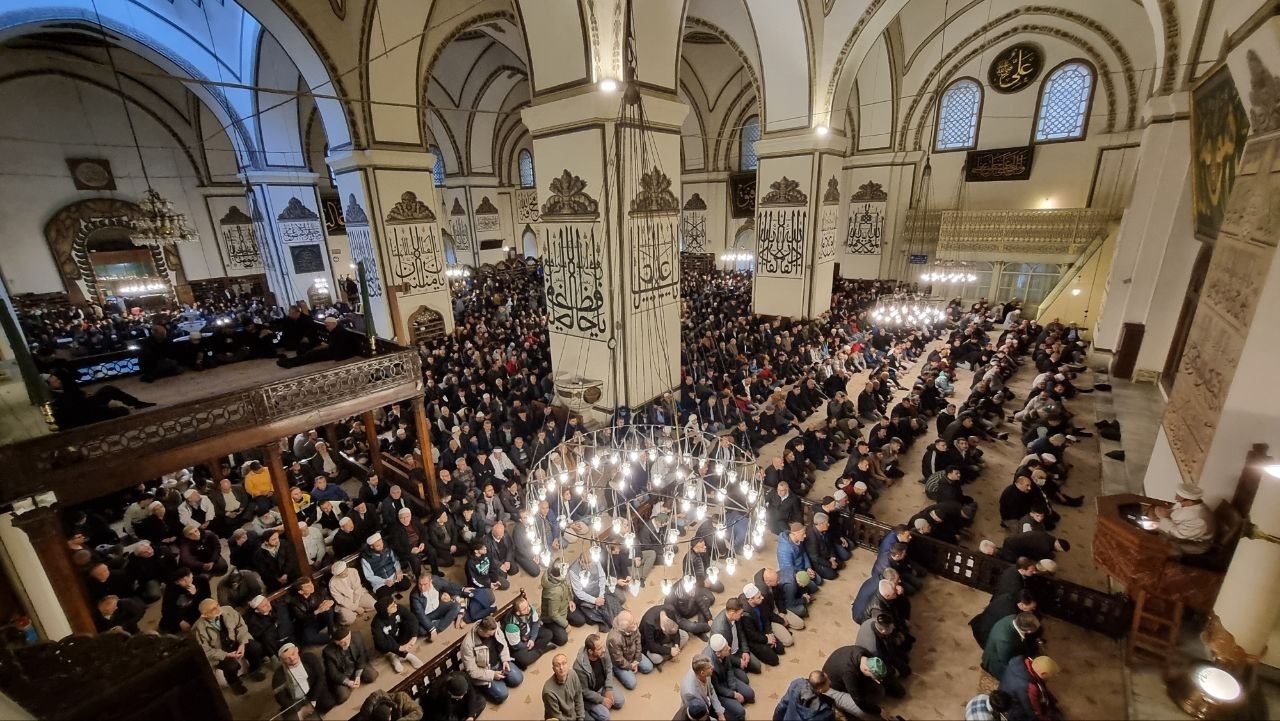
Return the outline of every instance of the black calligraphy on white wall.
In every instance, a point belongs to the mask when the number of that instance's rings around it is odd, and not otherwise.
[[[677,240],[680,203],[671,190],[671,180],[656,166],[651,172],[642,172],[639,191],[631,201],[627,221],[627,231],[631,264],[630,292],[633,310],[644,305],[656,306],[663,300],[677,300],[679,293],[679,277]]]
[[[277,217],[277,227],[281,235],[282,241],[287,244],[318,243],[323,243],[324,235],[324,230],[317,213],[304,205],[298,197],[291,197],[287,202],[285,209]]]
[[[450,229],[452,234],[454,249],[459,250],[471,250],[471,232],[469,218],[459,198],[455,197],[450,213]]]
[[[498,208],[493,204],[488,196],[483,196],[481,202],[475,207],[475,226],[477,235],[481,233],[496,233],[500,232],[500,218]]]
[[[355,194],[349,194],[348,202],[342,214],[353,262],[358,263],[363,262],[365,266],[369,298],[381,298],[383,294],[376,254],[373,248],[369,220],[367,214],[357,200]]]
[[[882,186],[873,180],[862,185],[851,197],[849,224],[845,245],[848,252],[855,255],[880,255],[884,235],[885,211],[888,197]]]
[[[836,255],[836,241],[838,233],[839,210],[840,196],[837,177],[830,177],[824,192],[819,212],[819,227],[817,259],[819,264],[832,262]]]
[[[262,259],[252,218],[235,205],[231,205],[225,214],[219,220],[219,235],[229,272],[233,269],[259,272],[263,270]]]
[[[601,245],[596,236],[595,223],[560,223],[547,228],[546,254],[543,259],[550,327],[552,331],[598,339],[607,332],[604,287],[604,264]]]
[[[770,184],[770,191],[761,198],[757,217],[757,233],[756,266],[758,275],[791,277],[801,275],[803,266],[805,240],[808,218],[808,197],[799,187],[798,182],[785,176]]]
[[[681,251],[692,253],[703,253],[706,247],[706,234],[707,206],[705,200],[701,198],[699,193],[694,192],[683,206],[681,221]]]
[[[525,225],[540,222],[540,212],[536,188],[521,188],[514,191],[517,225]]]
[[[441,290],[446,287],[444,272],[445,268],[442,246],[437,230],[435,213],[410,190],[401,194],[401,200],[392,207],[385,219],[390,260],[389,277],[402,285],[402,295],[414,295]]]

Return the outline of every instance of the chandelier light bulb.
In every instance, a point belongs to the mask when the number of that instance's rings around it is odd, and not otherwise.
[[[631,472],[632,468],[630,462],[624,462],[621,467],[621,473],[625,476],[629,476]]]
[[[716,489],[716,498],[717,502],[723,503],[727,498],[727,492],[725,488],[721,487]]]
[[[680,504],[680,508],[681,512],[687,513],[691,506],[691,502],[687,499],[681,499]]]
[[[561,471],[558,475],[558,481],[563,484],[568,482],[569,476],[567,471]]]
[[[551,554],[550,549],[545,549],[540,553],[539,557],[541,564],[544,568],[549,566],[551,559]]]
[[[599,502],[597,494],[591,493],[587,498],[587,502],[589,506],[593,509],[597,507]]]
[[[685,486],[684,495],[685,499],[693,500],[696,495],[696,487],[692,484],[694,483],[690,483]]]
[[[635,538],[635,533],[629,532],[624,535],[623,543],[625,548],[631,548],[634,546]]]
[[[622,520],[619,516],[612,519],[611,526],[611,532],[615,535],[621,534],[622,526]]]
[[[673,566],[675,558],[675,551],[671,548],[667,548],[664,552],[663,561],[665,566],[669,567]]]
[[[640,583],[638,579],[632,578],[628,585],[628,590],[630,594],[634,597],[638,596],[640,589]]]
[[[595,516],[591,519],[591,523],[590,525],[593,532],[598,533],[600,532],[603,526],[602,520],[599,516]]]
[[[579,574],[579,580],[581,585],[585,586],[590,583],[591,577],[590,573],[586,570],[582,570]]]
[[[753,558],[754,553],[753,546],[749,544],[744,544],[743,552],[744,558],[749,561]]]
[[[707,579],[713,584],[717,582],[719,577],[719,567],[715,564],[711,564],[707,569]]]
[[[748,504],[755,504],[756,500],[757,500],[759,495],[757,489],[750,489],[747,494]]]
[[[731,577],[735,575],[737,568],[737,564],[736,557],[730,556],[725,563],[725,571],[727,575]]]
[[[589,549],[589,556],[593,564],[594,563],[599,563],[601,556],[601,550],[599,546],[593,544]]]
[[[695,585],[696,579],[691,575],[686,574],[682,580],[682,587],[685,592],[688,593],[692,591]]]
[[[674,528],[668,529],[666,538],[668,544],[673,544],[677,543],[679,538],[679,534],[678,530]]]
[[[714,530],[715,537],[718,539],[723,539],[726,533],[726,529],[725,524],[721,522],[717,522],[715,525]]]
[[[598,469],[600,466],[600,455],[593,455],[590,462],[593,469]]]
[[[618,88],[618,83],[615,79],[609,78],[604,78],[598,84],[598,88],[605,93],[614,93]]]
[[[664,579],[660,582],[660,589],[663,596],[670,595],[672,588],[672,583],[670,579]]]
[[[706,504],[699,504],[696,509],[696,518],[700,521],[704,520],[707,513],[707,508]]]

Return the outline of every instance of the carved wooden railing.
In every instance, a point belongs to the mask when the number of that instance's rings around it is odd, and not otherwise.
[[[936,247],[937,257],[952,259],[992,260],[1011,255],[1036,255],[1077,256],[1099,237],[1105,237],[1116,218],[1114,211],[1091,208],[1064,208],[1060,209],[1021,209],[908,211],[906,223],[908,239],[915,242],[917,247]]]
[[[1133,600],[1123,594],[1113,594],[1079,585],[1058,577],[1036,576],[1032,582],[1041,611],[1071,624],[1115,638],[1125,635],[1129,628],[1133,610]],[[911,558],[936,575],[989,593],[993,591],[999,576],[1012,564],[975,550],[916,535],[911,542]],[[841,513],[838,518],[847,524],[845,529],[859,546],[875,551],[892,526],[871,518],[855,514]],[[807,512],[815,507],[806,503]]]
[[[465,638],[465,634],[452,642],[433,657],[425,661],[422,667],[412,672],[392,688],[391,692],[404,692],[420,703],[425,701],[430,683],[453,671],[462,669],[461,646]],[[520,593],[498,608],[495,614],[495,620],[500,620],[514,608],[518,599],[525,596],[525,591]]]
[[[398,387],[418,388],[421,382],[420,357],[416,351],[400,349],[382,355],[348,361],[330,368],[252,388],[233,391],[174,406],[161,407],[117,419],[36,438],[0,448],[0,501],[7,501],[44,490],[51,475],[65,476],[73,472],[92,473],[95,464],[125,453],[134,458],[226,434],[266,426]]]

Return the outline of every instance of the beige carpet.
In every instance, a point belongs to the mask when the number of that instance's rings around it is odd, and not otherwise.
[[[952,719],[962,717],[965,702],[976,692],[980,654],[966,622],[987,604],[988,595],[943,579],[930,578],[913,602],[913,624],[919,641],[913,655],[914,676],[906,682],[907,698],[887,703],[887,709],[908,719]],[[751,678],[758,702],[747,709],[749,719],[771,719],[775,703],[790,681],[820,667],[832,650],[854,642],[858,626],[850,618],[849,605],[874,560],[873,552],[860,550],[840,578],[823,586],[805,630],[797,634],[796,645],[783,657],[781,666]],[[1071,719],[1122,719],[1126,714],[1120,643],[1049,618],[1046,631],[1050,652],[1066,670],[1053,684]],[[1094,524],[1092,500],[1099,482],[1096,439],[1085,439],[1068,454],[1074,467],[1069,492],[1089,496],[1084,509],[1063,509],[1062,534],[1079,545],[1059,558],[1063,577],[1100,588],[1104,577],[1091,566],[1089,548]],[[1013,426],[1011,441],[986,444],[987,469],[980,480],[968,487],[981,506],[971,546],[984,537],[1002,541],[995,502],[1023,454]],[[678,685],[688,663],[668,666],[642,679],[637,689],[625,693],[625,707],[613,713],[616,719],[670,719],[678,706]],[[917,479],[921,455],[931,435],[918,442],[905,458],[906,478],[885,493],[875,508],[877,517],[889,522],[902,520],[929,504]],[[498,719],[542,719],[541,688],[550,673],[550,653],[527,670],[524,682],[501,707],[490,707],[484,717]],[[230,697],[235,718],[269,718],[275,711],[267,683],[253,684],[248,697]],[[736,578],[725,578],[727,588],[735,594],[765,561],[775,567],[772,539],[754,563],[743,563]],[[660,566],[652,582],[635,598],[628,597],[626,606],[639,614],[659,601]],[[331,719],[350,719],[368,692],[364,690],[326,716]],[[1092,428],[1092,404],[1082,397],[1069,404],[1081,426]],[[381,657],[375,662],[382,675],[374,686],[386,689],[400,680]],[[433,644],[424,646],[419,653],[424,659],[463,633],[451,629]],[[567,652],[572,658],[593,628],[571,629]],[[814,498],[829,492],[841,466],[820,475]],[[1036,372],[1027,366],[1015,378],[1012,385],[1023,397]],[[781,439],[762,450],[761,463],[767,463],[785,444]],[[512,581],[526,584],[531,598],[538,598],[538,580],[520,576]],[[973,376],[963,369],[957,382],[959,395],[965,395]],[[706,644],[694,638],[688,651],[699,653]],[[855,389],[866,376],[860,373],[849,385]],[[907,381],[916,377],[918,367],[903,373]],[[518,592],[515,586],[501,601]],[[718,610],[729,591],[719,597]],[[368,626],[359,629],[368,639]]]

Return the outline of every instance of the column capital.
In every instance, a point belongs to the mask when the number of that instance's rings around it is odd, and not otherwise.
[[[1142,115],[1144,122],[1149,123],[1156,120],[1171,121],[1189,121],[1190,103],[1190,92],[1177,92],[1172,94],[1154,96],[1149,98],[1144,105]]]
[[[844,156],[847,146],[847,137],[833,130],[821,136],[811,127],[801,130],[772,134],[757,141],[756,146],[757,154],[761,159],[773,155],[791,155],[807,153],[832,153]]]
[[[521,120],[535,137],[587,125],[618,122],[624,93],[621,88],[612,92],[606,92],[592,86],[588,89],[544,101],[521,110]],[[673,129],[678,131],[689,111],[689,107],[673,95],[642,89],[640,93],[648,121],[657,129]]]
[[[350,149],[330,153],[325,159],[335,173],[340,173],[350,169],[375,167],[390,169],[424,170],[431,171],[435,165],[436,157],[433,153],[425,150]]]

